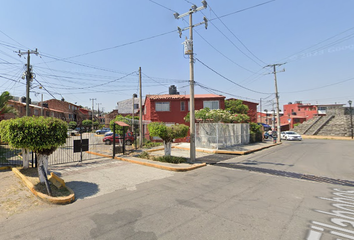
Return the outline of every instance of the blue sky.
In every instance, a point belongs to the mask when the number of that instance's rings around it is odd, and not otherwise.
[[[8,91],[15,96],[25,96],[25,80],[21,79],[26,61],[24,57],[20,58],[15,51],[24,51],[38,49],[39,56],[31,55],[31,62],[36,78],[32,84],[31,95],[32,101],[40,101],[42,93],[45,99],[63,98],[67,101],[91,108],[93,98],[95,110],[99,107],[110,113],[119,101],[131,98],[133,93],[138,93],[138,68],[142,68],[143,95],[168,93],[169,85],[176,85],[180,94],[189,94],[189,58],[184,55],[182,42],[189,36],[189,31],[184,31],[180,39],[176,28],[188,26],[189,17],[177,20],[173,15],[175,11],[181,14],[187,12],[193,4],[202,5],[200,1],[178,0],[171,1],[153,0],[127,1],[129,0],[75,1],[20,1],[6,1],[2,3],[0,20],[0,91]],[[209,21],[207,30],[203,25],[194,28],[195,76],[195,94],[214,93],[259,103],[262,98],[262,108],[272,110],[275,97],[274,77],[271,68],[263,68],[269,64],[286,63],[277,69],[286,71],[277,73],[281,110],[283,104],[296,101],[315,104],[347,103],[349,99],[354,100],[354,27],[354,0],[314,0],[310,1],[260,0],[242,0],[236,1],[208,0],[208,8],[193,14],[193,24],[202,22],[204,15]],[[39,83],[44,87],[40,90]]]

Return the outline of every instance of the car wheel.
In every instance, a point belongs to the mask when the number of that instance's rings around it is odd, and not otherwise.
[[[126,143],[126,145],[132,145],[132,142],[129,140],[127,140]]]
[[[107,145],[111,145],[111,141],[110,140],[106,140],[105,143]]]

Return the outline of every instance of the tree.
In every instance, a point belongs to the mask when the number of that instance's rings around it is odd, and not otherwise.
[[[161,122],[152,122],[148,124],[148,129],[151,137],[159,137],[163,140],[164,144],[164,148],[165,156],[170,156],[171,154],[171,144],[173,141],[173,139],[186,137],[188,133],[189,127],[183,124],[174,125],[170,126],[166,126],[165,123]]]
[[[244,105],[242,100],[225,100],[225,110],[231,113],[232,114],[247,114],[249,110],[249,107],[246,105]]]
[[[77,126],[77,122],[73,121],[70,121],[68,125],[70,130],[71,128],[72,130],[76,128]]]
[[[195,111],[195,119],[199,120],[203,122],[213,122],[234,123],[244,123],[249,121],[249,116],[245,114],[238,114],[236,115],[229,112],[225,110],[220,109],[210,110],[209,108],[206,108]],[[184,119],[187,122],[191,121],[190,120],[189,112]]]
[[[0,137],[12,147],[26,149],[34,152],[38,154],[38,174],[40,181],[42,184],[45,180],[44,176],[40,170],[40,166],[44,167],[46,174],[48,171],[48,156],[54,152],[58,147],[66,143],[67,133],[67,123],[59,119],[50,117],[46,118],[42,117],[24,117],[15,119],[5,120],[0,122]]]
[[[7,113],[12,113],[16,115],[18,114],[17,110],[14,108],[7,105],[8,101],[12,99],[13,98],[7,90],[0,95],[0,115],[3,115]]]
[[[88,131],[88,128],[89,130],[92,126],[92,120],[83,120],[82,122],[82,126],[85,127],[86,131]]]

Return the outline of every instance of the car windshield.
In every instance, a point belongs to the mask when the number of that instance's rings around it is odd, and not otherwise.
[[[285,134],[297,134],[294,132],[288,132]]]

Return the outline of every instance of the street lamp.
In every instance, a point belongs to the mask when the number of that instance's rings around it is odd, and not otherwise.
[[[352,113],[352,105],[351,107],[352,101],[350,100],[348,101],[350,108],[349,106],[350,112],[350,122],[351,126],[350,124],[351,128],[351,137],[353,140],[353,128]]]

